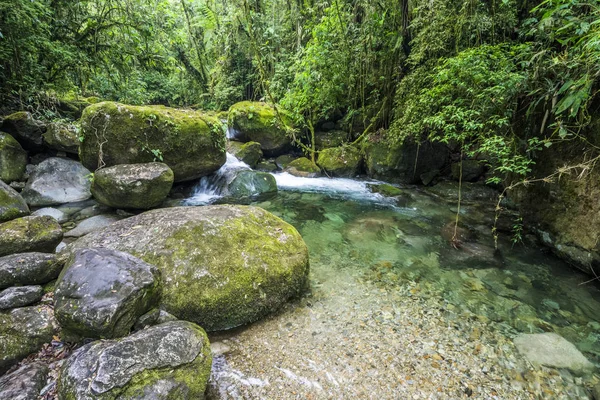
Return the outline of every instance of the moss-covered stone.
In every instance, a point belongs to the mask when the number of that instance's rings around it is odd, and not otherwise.
[[[282,170],[286,169],[290,163],[299,158],[299,157],[293,155],[287,154],[285,154],[280,156],[275,159],[275,163],[278,168]]]
[[[294,160],[288,164],[284,171],[289,173],[294,176],[305,177],[311,178],[319,176],[321,172],[320,168],[314,163],[306,157],[302,157]]]
[[[304,291],[308,282],[308,252],[303,240],[292,226],[260,208],[239,206],[205,206],[201,207],[181,207],[153,210],[118,222],[99,232],[89,234],[70,245],[65,251],[71,252],[79,248],[105,247],[130,253],[160,268],[163,278],[163,308],[179,318],[196,322],[208,330],[219,330],[228,329],[254,321],[277,309],[290,298],[298,295]]]
[[[342,177],[355,177],[359,172],[362,161],[362,157],[359,150],[351,146],[343,146],[340,147],[325,149],[320,152],[318,157],[317,164],[326,171],[327,174],[331,176]]]
[[[280,108],[276,109],[281,119],[277,115],[275,109],[266,103],[245,101],[233,105],[229,110],[228,121],[229,128],[235,130],[235,136],[245,141],[252,141],[260,143],[263,152],[265,156],[272,157],[283,154],[291,148],[292,142],[286,131],[285,125],[292,126],[292,121],[285,111]],[[283,119],[284,124],[280,123]]]
[[[48,124],[47,130],[43,135],[45,145],[50,148],[56,150],[74,154],[78,154],[80,139],[79,141],[80,131],[80,127],[74,124],[70,124],[55,122]]]
[[[31,253],[23,253],[0,257],[0,290],[11,286],[20,285],[29,285],[46,284],[56,279],[59,275],[63,266],[63,261],[58,259],[55,254],[29,252]]]
[[[324,132],[322,131],[315,132],[315,146],[317,150],[322,150],[328,148],[338,147],[343,145],[348,141],[349,135],[347,132],[339,130],[332,130]]]
[[[176,182],[192,180],[209,174],[219,169],[226,162],[226,139],[223,127],[219,120],[200,112],[189,110],[181,110],[160,106],[132,106],[111,102],[101,102],[86,108],[81,118],[83,140],[80,146],[80,157],[84,165],[94,171],[100,165],[111,166],[121,164],[145,163],[155,161],[164,162],[173,170]]]
[[[188,400],[203,399],[211,369],[212,359],[208,338],[203,329],[193,323],[182,321],[174,321],[148,328],[119,340],[99,341],[91,343],[76,350],[63,366],[58,384],[58,397],[63,400],[96,399],[100,400],[167,399]]]
[[[84,109],[92,104],[87,98],[80,97],[73,95],[60,98],[57,102],[56,107],[60,115],[71,120],[76,120],[80,118]],[[91,99],[94,100],[93,96]]]
[[[276,193],[278,189],[275,178],[270,173],[247,170],[245,170],[238,173],[231,183],[228,186],[228,191],[230,195],[239,198],[265,195]]]
[[[30,212],[27,204],[23,198],[13,189],[1,180],[0,181],[0,223],[9,221],[13,219],[29,215]]]
[[[404,191],[397,187],[389,184],[369,184],[368,186],[370,190],[374,193],[378,193],[384,196],[389,197],[394,197],[402,195]]]
[[[260,143],[256,142],[249,142],[242,144],[239,148],[234,154],[237,158],[247,164],[252,168],[255,168],[257,164],[262,158],[263,154]]]
[[[33,118],[33,116],[28,112],[22,111],[11,114],[5,117],[2,126],[3,130],[11,135],[20,143],[23,148],[30,150],[41,150],[43,143],[42,135],[46,131],[46,127],[44,123]]]
[[[34,252],[42,252],[51,253],[62,240],[63,234],[61,227],[54,218],[46,216],[28,216],[9,221],[0,225],[0,256],[3,256],[17,253]]]
[[[27,153],[15,139],[10,135],[6,133],[0,132],[0,179],[6,183],[10,183],[21,179],[25,173],[26,166],[28,161]]]
[[[144,164],[124,164],[98,170],[95,174],[91,189],[92,194],[99,202],[114,208],[149,209],[159,205],[166,199],[172,187],[174,179],[174,172],[164,163],[146,163]]]

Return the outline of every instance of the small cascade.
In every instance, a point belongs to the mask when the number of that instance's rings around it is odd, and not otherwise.
[[[194,189],[193,195],[185,201],[187,205],[196,205],[209,204],[213,202],[217,199],[223,197],[223,190],[235,177],[237,173],[242,170],[249,170],[250,168],[247,164],[237,159],[234,155],[227,153],[226,163],[216,172],[212,175],[201,178],[201,179]]]

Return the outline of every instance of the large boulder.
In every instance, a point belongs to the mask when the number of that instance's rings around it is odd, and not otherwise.
[[[58,399],[100,399],[104,400],[123,399],[179,399],[184,400],[203,399],[211,368],[212,358],[209,342],[205,332],[198,326],[189,322],[178,321],[166,323],[145,329],[119,340],[96,341],[77,349],[67,360],[62,369],[58,384]]]
[[[449,162],[450,152],[445,144],[437,142],[428,142],[418,143],[410,139],[406,139],[399,143],[394,143],[381,136],[375,135],[365,141],[362,149],[365,155],[365,162],[368,175],[375,178],[389,180],[404,183],[419,183],[422,175],[435,170],[440,170]]]
[[[11,366],[30,354],[39,350],[44,343],[50,342],[58,327],[54,318],[52,309],[47,306],[32,306],[30,307],[18,308],[5,312],[0,312],[0,375]]]
[[[262,158],[263,154],[260,143],[256,142],[238,143],[240,142],[230,142],[229,147],[229,152],[235,156],[236,158],[245,163],[252,168],[255,168],[258,163]]]
[[[0,257],[11,254],[19,253],[34,252],[52,253],[63,238],[63,233],[61,227],[54,218],[46,216],[29,216],[16,219],[0,224]]]
[[[40,393],[45,386],[49,370],[47,366],[40,362],[34,362],[22,366],[11,373],[4,376],[0,377],[0,399],[21,400],[38,400],[40,397]]]
[[[150,209],[159,205],[167,198],[174,181],[174,173],[166,164],[153,162],[142,164],[124,164],[98,170],[95,174],[91,190],[94,197],[101,203],[116,208]]]
[[[23,112],[17,112],[5,117],[2,126],[3,130],[11,135],[27,150],[40,150],[43,146],[43,139],[42,135],[46,131],[46,127],[44,123],[38,120],[34,119],[30,113],[22,111]]]
[[[76,125],[56,122],[52,122],[47,126],[47,130],[43,135],[44,142],[46,146],[54,150],[68,152],[66,153],[78,154],[80,139],[80,128]]]
[[[43,253],[23,253],[21,254],[16,254],[0,257],[0,289],[16,285],[35,285],[48,283],[58,277],[62,269],[63,263],[59,260],[55,254]]]
[[[179,318],[195,322],[208,330],[224,330],[252,322],[277,309],[289,299],[303,292],[307,287],[309,266],[307,247],[295,228],[261,208],[240,206],[205,206],[201,207],[180,207],[152,210],[118,222],[98,232],[92,233],[71,244],[65,251],[71,252],[84,248],[104,247],[130,253],[159,268],[162,272],[163,284],[162,308]]]
[[[359,150],[351,146],[343,146],[341,147],[331,148],[325,149],[319,152],[317,163],[328,175],[338,177],[355,177],[359,172],[362,161],[362,157]]]
[[[228,118],[228,125],[230,129],[234,131],[234,136],[243,141],[252,141],[260,143],[262,151],[266,157],[272,157],[280,155],[291,149],[292,142],[286,131],[286,125],[292,127],[292,122],[288,115],[279,107],[276,113],[275,108],[268,104],[260,102],[243,101],[235,104],[230,108]]]
[[[22,195],[29,205],[36,206],[44,206],[61,204],[86,200],[91,197],[90,186],[91,188],[91,172],[80,163],[76,161],[64,158],[52,157],[43,161],[35,167],[35,171],[31,174],[23,191]]]
[[[24,176],[28,159],[27,153],[15,139],[10,135],[6,133],[0,132],[0,180],[9,183],[20,180]]]
[[[43,288],[38,285],[34,286],[23,286],[13,287],[0,291],[0,310],[10,309],[27,306],[39,302],[43,295]]]
[[[220,168],[226,162],[226,136],[221,122],[216,118],[197,111],[175,109],[162,106],[132,106],[111,102],[101,102],[86,108],[81,119],[83,141],[80,145],[80,157],[83,164],[93,171],[99,167],[126,164],[145,163],[159,160],[165,163],[173,170],[176,182],[193,180],[211,174]]]
[[[155,267],[129,254],[109,249],[98,248],[78,250],[70,257],[57,282],[54,295],[56,317],[61,326],[71,333],[81,337],[106,338],[113,338],[127,335],[138,318],[157,305],[161,295],[160,273]]]
[[[271,194],[276,193],[278,189],[275,178],[270,173],[249,170],[245,170],[238,173],[228,186],[228,191],[230,195],[241,198]]]
[[[30,211],[27,204],[20,194],[1,180],[0,181],[0,223],[8,221],[17,218],[29,215]]]

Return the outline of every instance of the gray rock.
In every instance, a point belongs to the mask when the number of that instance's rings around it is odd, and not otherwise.
[[[62,270],[62,262],[60,262],[55,254],[41,253],[24,253],[0,257],[0,289],[16,285],[34,285],[47,283],[57,278]]]
[[[0,374],[2,373],[28,355],[39,350],[44,343],[50,342],[58,327],[54,318],[52,308],[45,306],[32,306],[30,307],[18,308],[5,312],[0,312]]]
[[[99,205],[96,201],[92,199],[88,200],[64,204],[57,207],[56,208],[70,217],[76,214],[81,212],[86,209]]]
[[[114,223],[118,221],[123,218],[116,215],[98,215],[84,220],[77,225],[73,230],[68,231],[63,235],[66,237],[80,237],[99,230]]]
[[[53,157],[45,160],[39,164],[28,180],[22,195],[29,205],[40,206],[56,205],[61,204],[86,200],[91,197],[90,186],[91,188],[91,172],[80,163],[76,161],[64,158]]]
[[[96,399],[203,399],[210,372],[212,360],[208,338],[202,328],[190,322],[178,321],[163,324],[140,331],[122,339],[93,342],[76,350],[63,366],[58,383],[58,398],[63,399],[91,400]]]
[[[51,253],[55,251],[57,245],[61,242],[63,235],[62,229],[58,223],[54,218],[47,216],[26,216],[28,217],[19,218],[0,224],[0,257],[11,254],[30,252],[34,251]]]
[[[40,286],[20,286],[18,287],[13,287],[0,291],[0,310],[22,307],[30,305],[38,302],[42,299],[43,293],[43,288]]]
[[[269,194],[273,194],[277,192],[277,184],[273,175],[268,173],[248,170],[240,171],[228,186],[228,191],[230,195],[237,197],[249,197]]]
[[[64,212],[55,208],[47,207],[46,208],[42,208],[37,210],[32,213],[32,215],[37,216],[49,216],[55,219],[60,223],[62,223],[67,222],[69,218],[68,217]]]
[[[21,400],[38,400],[42,389],[46,386],[46,381],[49,371],[48,367],[38,361],[33,363],[24,365],[15,371],[0,378],[0,399]]]
[[[278,170],[278,168],[274,162],[270,161],[265,161],[257,163],[256,168],[257,170],[265,172],[274,172]]]
[[[24,199],[12,188],[0,180],[0,223],[28,215],[30,211]]]
[[[46,146],[56,150],[74,154],[78,154],[78,151],[80,142],[79,138],[80,132],[80,128],[77,126],[72,124],[58,123],[54,122],[49,124],[47,127],[47,131],[43,134],[43,139]]]
[[[79,250],[71,256],[57,282],[54,295],[56,317],[62,327],[72,333],[82,337],[109,338],[119,337],[127,335],[138,318],[159,304],[161,291],[160,274],[157,268],[129,254],[113,250],[99,248]]]
[[[555,368],[565,368],[578,375],[593,371],[595,367],[590,361],[586,359],[580,351],[571,343],[559,335],[554,333],[542,333],[538,334],[520,334],[514,340],[515,345],[520,353],[530,362],[534,364]]]
[[[153,210],[119,221],[100,231],[84,236],[67,247],[66,252],[72,252],[78,249],[102,247],[128,252],[158,267],[162,271],[163,285],[163,297],[161,308],[181,319],[196,322],[208,330],[222,330],[245,324],[256,320],[280,307],[292,297],[299,295],[306,289],[309,268],[307,247],[301,237],[293,227],[259,207],[229,206],[204,206],[200,207],[177,207]]]
[[[0,180],[9,183],[19,180],[24,176],[28,159],[27,153],[13,137],[6,133],[0,132]]]
[[[44,123],[38,120],[34,119],[30,113],[22,111],[14,113],[4,118],[3,122],[2,129],[13,136],[26,150],[38,150],[42,149],[43,142],[42,135],[46,131],[46,127]]]
[[[156,325],[168,322],[176,321],[178,320],[175,316],[165,311],[156,308],[141,316],[136,322],[134,326],[135,331],[147,328],[147,327]]]
[[[155,162],[138,164],[124,164],[102,169],[96,172],[91,190],[94,197],[101,203],[115,208],[136,209],[149,209],[160,205],[167,197],[172,187],[174,179],[173,171],[166,164]]]

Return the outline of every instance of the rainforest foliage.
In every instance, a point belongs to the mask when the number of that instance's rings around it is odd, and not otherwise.
[[[498,173],[496,179],[510,174],[525,176],[531,170],[532,154],[559,141],[581,138],[593,146],[583,133],[597,107],[596,99],[600,70],[600,4],[595,0],[245,0],[3,0],[0,4],[0,92],[4,106],[30,107],[46,98],[92,96],[135,104],[164,104],[222,111],[240,100],[263,100],[280,104],[309,132],[322,121],[343,119],[349,131],[362,140],[371,132],[381,132],[390,143],[408,137],[435,140],[458,145],[466,157],[483,154]]]

